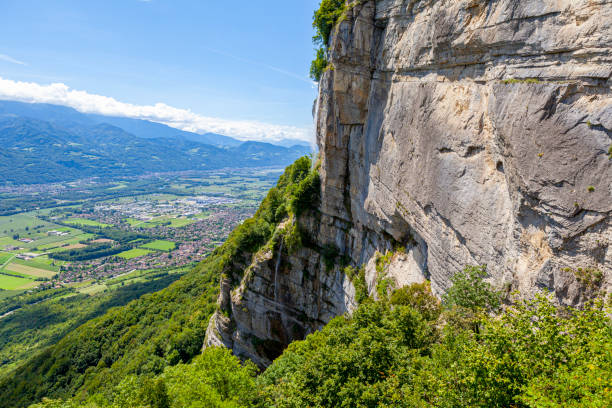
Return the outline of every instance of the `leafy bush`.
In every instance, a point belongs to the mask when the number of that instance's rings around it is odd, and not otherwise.
[[[498,309],[501,303],[501,297],[500,293],[494,290],[489,283],[485,282],[484,279],[487,275],[486,266],[468,266],[462,271],[457,273],[451,278],[452,286],[448,291],[444,297],[444,303],[448,306],[457,306],[465,308],[475,312],[481,310],[493,311]]]
[[[310,74],[311,78],[318,82],[328,65],[327,57],[326,55],[332,30],[343,14],[346,8],[346,0],[322,0],[318,8],[315,12],[313,18],[313,26],[315,30],[315,34],[313,41],[317,47],[315,58],[311,63]]]
[[[257,396],[255,385],[256,366],[251,363],[243,364],[226,349],[218,348],[208,348],[190,364],[182,364],[166,368],[163,374],[155,377],[131,375],[123,379],[108,396],[99,394],[91,397],[85,402],[54,400],[47,400],[30,408],[69,408],[86,406],[92,408],[132,408],[136,407],[159,408],[181,408],[185,407],[218,408],[248,408]]]
[[[293,196],[290,202],[290,206],[293,213],[298,217],[305,211],[314,207],[316,203],[318,203],[320,196],[320,177],[318,173],[313,171],[306,176],[297,186],[292,192]]]
[[[299,222],[294,221],[287,227],[283,236],[284,241],[289,253],[293,253],[303,246],[302,231],[298,223]]]
[[[326,57],[326,53],[325,48],[321,47],[317,49],[315,59],[312,61],[310,71],[310,76],[314,81],[319,82],[324,72],[328,66],[328,62]]]
[[[368,291],[367,284],[365,278],[365,268],[362,266],[359,270],[351,266],[347,266],[344,270],[344,274],[348,277],[353,284],[355,288],[355,301],[359,304],[365,301],[368,297]]]
[[[577,281],[587,288],[597,288],[601,283],[603,279],[603,272],[599,269],[588,267],[583,268],[579,266],[577,269],[569,268],[564,268],[563,271],[573,273]]]
[[[329,43],[331,32],[333,28],[345,9],[345,0],[322,0],[320,4],[319,9],[315,11],[313,18],[313,26],[315,29],[315,35],[312,40],[316,43],[326,47]]]
[[[299,408],[370,407],[525,407],[542,408],[563,406],[584,408],[612,406],[612,394],[609,387],[612,376],[612,325],[602,301],[591,302],[582,309],[558,309],[548,297],[541,295],[532,300],[518,302],[497,316],[484,313],[473,314],[471,306],[480,311],[482,301],[484,268],[468,268],[457,281],[457,286],[481,288],[472,292],[477,297],[468,302],[461,297],[462,307],[455,307],[440,314],[440,306],[426,282],[395,291],[390,302],[365,301],[352,315],[336,317],[322,330],[294,343],[262,374],[256,378],[256,367],[250,363],[242,364],[225,349],[208,349],[191,363],[167,367],[158,375],[143,374],[127,376],[109,392],[92,395],[84,401],[46,401],[33,408],[69,408],[84,406],[92,408],[139,407]],[[449,310],[455,313],[465,313],[464,319],[478,319],[479,333],[447,319]]]
[[[430,282],[427,281],[420,284],[413,284],[394,290],[391,296],[390,301],[392,305],[408,306],[412,306],[422,314],[424,318],[430,321],[435,321],[439,316],[442,310],[439,300],[432,294]]]
[[[427,347],[429,331],[423,318],[413,308],[401,306],[391,310],[387,304],[366,302],[356,311],[352,318],[340,317],[331,321],[323,331],[310,335],[305,341],[292,343],[285,352],[258,380],[263,390],[262,407],[343,407],[394,406],[393,401],[385,396],[392,368],[400,363],[399,358],[407,358],[400,364],[406,364],[420,353],[420,348]]]
[[[599,303],[590,304],[583,310],[568,309],[563,314],[544,296],[509,307],[498,317],[480,313],[480,334],[453,324],[428,320],[420,310],[434,317],[437,312],[430,314],[430,301],[422,302],[423,295],[428,296],[426,288],[413,285],[406,293],[396,296],[397,306],[384,302],[364,302],[351,318],[340,317],[333,320],[320,332],[308,336],[306,340],[293,343],[258,379],[261,389],[260,407],[449,407],[597,407],[610,406],[612,398],[609,388],[612,369],[612,360],[609,351],[612,346],[612,331],[609,319]],[[470,309],[463,308],[467,318],[473,318]]]
[[[395,283],[393,279],[389,277],[386,277],[386,269],[389,265],[394,255],[394,251],[388,251],[383,255],[377,252],[376,265],[376,270],[377,274],[376,281],[376,288],[378,299],[386,299],[389,297],[390,291],[393,287]]]
[[[195,406],[208,407],[249,407],[257,395],[255,384],[255,376],[257,369],[253,363],[249,362],[242,364],[239,359],[232,355],[230,350],[223,348],[208,348],[190,364],[183,364],[168,368],[161,377],[166,384],[171,407],[191,407]]]

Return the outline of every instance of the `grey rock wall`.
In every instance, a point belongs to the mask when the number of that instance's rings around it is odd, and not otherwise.
[[[468,265],[487,264],[492,284],[508,290],[519,289],[526,297],[543,288],[552,291],[560,303],[576,305],[599,292],[609,293],[612,285],[611,221],[612,201],[612,163],[608,151],[612,143],[612,2],[600,0],[383,0],[362,2],[351,9],[333,33],[330,49],[331,68],[321,79],[315,119],[321,158],[322,193],[320,211],[301,219],[317,245],[289,255],[277,250],[255,256],[246,277],[231,296],[231,317],[214,316],[206,344],[223,344],[264,366],[289,342],[319,328],[333,316],[353,309],[354,288],[338,265],[328,271],[318,249],[332,244],[356,266],[365,265],[368,288],[374,293],[379,273],[374,266],[377,255],[400,246],[406,250],[392,258],[385,272],[398,286],[429,279],[436,294],[442,294],[449,286],[451,276]],[[279,256],[281,268],[274,274]]]

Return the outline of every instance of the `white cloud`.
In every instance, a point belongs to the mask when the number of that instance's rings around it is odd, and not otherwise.
[[[26,63],[13,58],[9,56],[4,54],[0,54],[0,60],[3,61],[15,64],[22,65],[27,65]]]
[[[203,116],[188,110],[176,108],[160,103],[153,105],[136,105],[120,102],[113,98],[89,93],[72,89],[62,83],[53,83],[49,85],[42,85],[31,82],[21,82],[0,78],[0,99],[32,103],[46,103],[67,106],[84,113],[92,113],[110,116],[117,116],[143,119],[161,123],[180,129],[198,133],[212,132],[234,137],[243,140],[252,140],[269,141],[287,138],[313,141],[313,129],[270,124],[254,121],[237,121]]]

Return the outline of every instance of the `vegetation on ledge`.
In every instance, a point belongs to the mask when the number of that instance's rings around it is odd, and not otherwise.
[[[315,12],[313,18],[313,27],[315,30],[315,35],[312,40],[317,47],[316,51],[315,58],[312,62],[310,70],[310,75],[312,79],[318,82],[324,71],[328,68],[327,52],[332,31],[333,28],[340,19],[348,6],[345,0],[322,0],[319,7]]]

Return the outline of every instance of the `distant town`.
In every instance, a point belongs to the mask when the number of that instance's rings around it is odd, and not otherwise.
[[[161,174],[110,181],[90,179],[64,184],[60,183],[22,186],[4,186],[0,192],[6,215],[0,217],[0,293],[19,294],[25,291],[38,291],[54,288],[74,288],[83,293],[95,293],[106,290],[118,279],[123,283],[156,277],[161,273],[184,273],[186,268],[200,261],[225,240],[233,228],[253,214],[266,191],[273,185],[281,169],[260,169],[255,171],[227,170],[196,174],[192,172]]]

